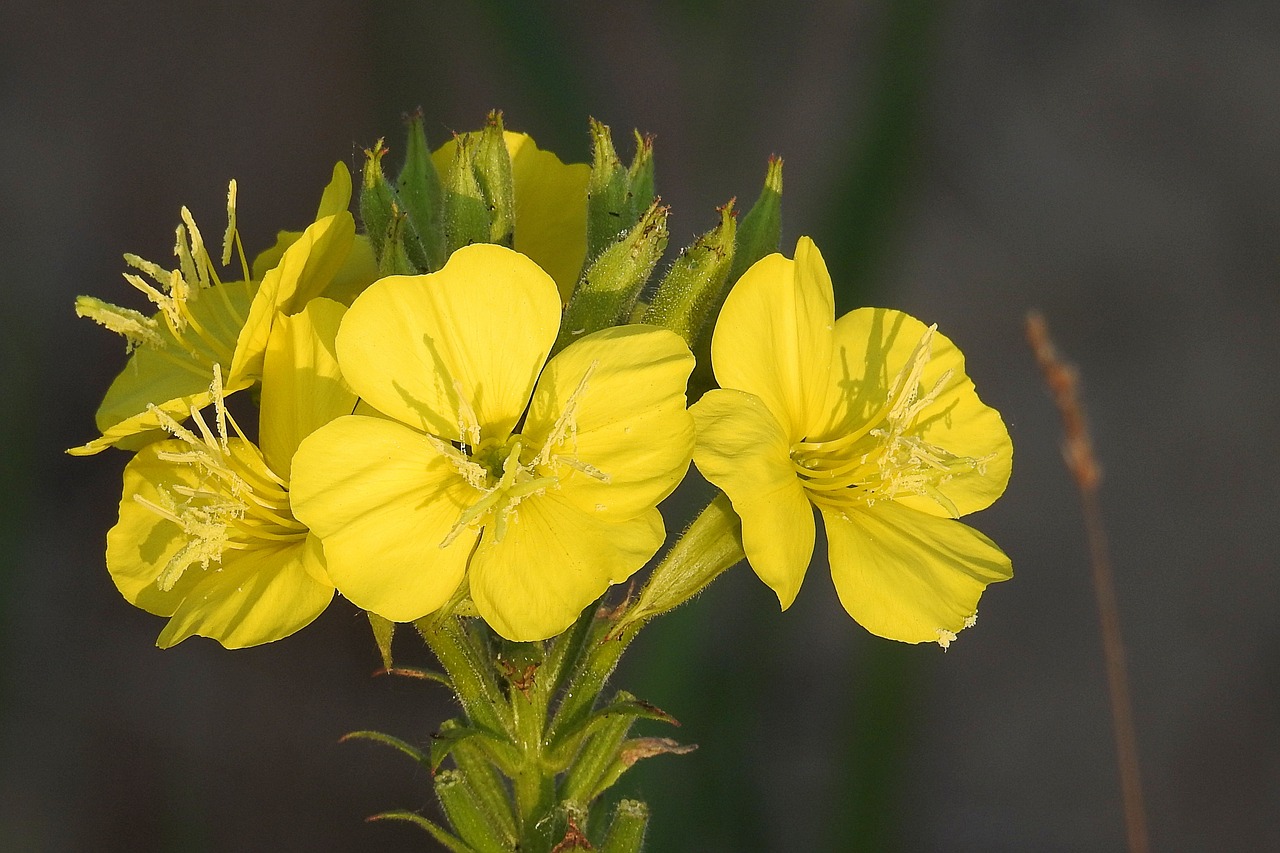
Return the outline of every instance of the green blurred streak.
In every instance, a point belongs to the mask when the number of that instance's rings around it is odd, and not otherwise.
[[[882,285],[880,278],[899,245],[902,214],[913,194],[913,170],[918,163],[925,102],[933,77],[938,24],[945,6],[940,0],[887,0],[881,4],[882,33],[877,41],[863,134],[855,139],[844,161],[852,165],[842,180],[838,180],[817,237],[836,282],[837,315],[865,303]],[[844,752],[843,772],[833,798],[833,819],[823,849],[851,851],[889,851],[901,849],[903,817],[901,806],[906,767],[915,731],[928,650],[871,638],[839,682],[848,686],[848,724],[832,748]]]

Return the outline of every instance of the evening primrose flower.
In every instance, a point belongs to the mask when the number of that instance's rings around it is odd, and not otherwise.
[[[841,602],[853,618],[876,635],[907,642],[937,641],[945,648],[961,629],[973,623],[979,598],[986,585],[1011,577],[1010,561],[990,539],[953,519],[987,507],[1005,490],[1013,449],[1000,415],[979,400],[958,349],[935,329],[899,312],[883,309],[858,309],[835,321],[832,284],[821,255],[809,238],[800,238],[794,261],[774,253],[748,269],[726,298],[712,338],[712,362],[720,389],[708,393],[691,409],[699,432],[693,460],[703,475],[727,494],[742,522],[744,550],[751,566],[787,608],[796,597],[815,545],[814,507],[824,518],[832,576]]]
[[[587,189],[591,168],[586,164],[563,164],[554,153],[539,149],[531,137],[523,133],[504,131],[504,139],[511,161],[514,204],[514,249],[537,263],[555,280],[563,303],[567,301],[579,279],[587,249]],[[441,176],[446,175],[456,155],[457,141],[452,139],[432,154],[432,160]]]
[[[248,440],[225,406],[220,365],[212,368],[213,426],[193,407],[189,429],[160,409],[153,410],[158,421],[174,438],[147,444],[126,467],[119,520],[107,536],[107,564],[114,582],[127,600],[146,611],[170,618],[156,643],[165,649],[193,635],[209,636],[230,649],[260,644],[286,637],[313,621],[334,597],[319,542],[292,513],[289,494],[292,457],[300,440],[324,422],[353,410],[356,397],[342,380],[332,348],[344,306],[319,298],[295,316],[279,318],[264,355],[260,448]]]
[[[192,408],[201,410],[212,401],[208,378],[216,364],[224,377],[225,394],[247,388],[261,376],[263,356],[272,327],[280,315],[296,313],[331,282],[343,267],[354,240],[354,220],[344,206],[318,219],[282,253],[278,263],[263,274],[260,283],[251,279],[236,230],[235,208],[236,186],[233,180],[228,193],[228,223],[221,260],[224,266],[230,261],[233,245],[239,253],[244,280],[223,283],[191,214],[184,206],[175,244],[178,266],[171,271],[131,254],[124,261],[137,272],[125,274],[125,279],[160,309],[152,317],[84,296],[77,299],[76,312],[126,336],[131,356],[124,370],[111,384],[95,418],[102,436],[70,451],[73,455],[89,455],[119,444],[135,448],[163,434],[165,416],[182,420]],[[346,175],[347,199],[350,194],[350,175]]]
[[[476,244],[457,250],[436,274],[382,278],[355,300],[337,336],[337,355],[344,375],[362,399],[387,417],[351,415],[324,426],[303,442],[295,459],[292,493],[295,512],[322,540],[331,577],[340,592],[360,607],[396,622],[412,621],[448,603],[465,579],[476,610],[499,634],[515,641],[542,639],[562,631],[610,585],[626,579],[653,555],[665,536],[656,504],[674,489],[687,469],[695,433],[683,392],[694,360],[682,340],[669,331],[645,326],[616,327],[584,337],[547,361],[558,330],[561,302],[553,279],[528,257],[494,244]]]

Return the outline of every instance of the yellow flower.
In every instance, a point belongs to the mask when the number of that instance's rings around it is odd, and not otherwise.
[[[349,383],[383,418],[358,415],[336,419],[303,442],[296,457],[293,490],[295,512],[322,539],[330,574],[341,593],[364,609],[399,623],[419,618],[445,605],[466,578],[475,608],[498,633],[514,641],[541,639],[560,633],[609,585],[626,579],[652,556],[665,537],[656,503],[672,491],[687,469],[694,434],[683,391],[694,360],[681,339],[667,331],[645,326],[618,327],[587,336],[546,361],[559,329],[560,299],[554,282],[534,261],[498,245],[478,244],[457,250],[436,274],[382,278],[354,301],[337,337],[338,360]]]
[[[538,149],[533,139],[526,134],[506,131],[503,136],[511,159],[514,202],[515,206],[514,249],[538,263],[556,282],[562,302],[567,302],[578,280],[586,254],[587,187],[591,169],[587,164],[563,164],[554,153]],[[431,155],[440,175],[446,175],[455,157],[457,143],[451,140]]]
[[[354,240],[354,221],[341,197],[340,169],[334,169],[338,189],[331,210],[304,231],[257,284],[245,269],[245,280],[222,283],[193,218],[184,206],[175,249],[180,264],[173,271],[129,254],[125,261],[142,275],[127,273],[124,277],[157,306],[159,312],[150,317],[87,297],[77,299],[77,312],[127,336],[132,354],[125,368],[109,388],[95,418],[102,436],[68,452],[85,456],[119,444],[134,449],[161,435],[162,417],[185,419],[190,409],[201,409],[210,403],[209,377],[216,364],[224,376],[226,394],[248,387],[261,376],[263,355],[274,323],[281,314],[293,314],[326,288],[343,267]],[[235,185],[232,181],[228,201],[228,223],[222,257],[223,265],[230,261],[232,245],[240,247],[235,225]],[[350,177],[339,163],[349,201]]]
[[[987,537],[953,519],[989,506],[1004,490],[1010,473],[1012,446],[999,414],[979,401],[958,348],[935,330],[900,312],[883,309],[858,309],[835,321],[831,280],[820,254],[809,238],[800,238],[794,261],[774,253],[747,270],[726,299],[713,336],[712,361],[720,389],[709,392],[691,410],[699,432],[693,461],[706,478],[726,492],[742,521],[744,548],[751,566],[787,608],[796,597],[815,544],[814,506],[824,518],[832,577],[843,606],[858,622],[876,635],[907,642],[937,641],[945,648],[961,629],[974,623],[978,599],[987,584],[1012,577],[1009,559]]]
[[[342,380],[332,348],[344,307],[330,300],[316,299],[295,316],[278,318],[264,356],[260,448],[249,441],[224,406],[220,366],[213,366],[210,392],[216,417],[213,429],[194,407],[190,430],[157,409],[154,415],[175,438],[146,445],[126,467],[119,520],[108,534],[107,565],[118,588],[128,601],[154,614],[170,617],[156,644],[167,648],[195,634],[214,638],[230,649],[256,645],[286,637],[313,621],[332,599],[334,588],[328,578],[318,540],[294,516],[290,504],[291,461],[299,441],[318,426],[354,408],[355,396]]]

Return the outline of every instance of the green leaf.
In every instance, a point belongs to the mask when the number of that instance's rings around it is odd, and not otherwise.
[[[411,823],[428,832],[435,840],[454,853],[476,853],[475,849],[430,820],[416,813],[407,811],[388,811],[367,818],[368,822],[387,820],[393,820]]]
[[[389,746],[409,756],[424,767],[428,769],[433,769],[427,755],[418,748],[399,738],[376,731],[362,730],[349,733],[340,738],[339,743],[345,743],[352,740],[368,740]]]

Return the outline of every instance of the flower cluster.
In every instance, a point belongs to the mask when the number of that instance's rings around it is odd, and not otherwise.
[[[506,132],[495,114],[486,127],[430,152],[418,119],[411,124],[403,168],[393,181],[385,175],[381,142],[368,151],[359,191],[360,234],[351,211],[352,177],[339,163],[312,222],[248,262],[237,233],[234,181],[219,265],[184,207],[173,270],[129,255],[127,280],[155,305],[150,315],[81,296],[77,311],[126,336],[131,357],[97,412],[100,436],[71,453],[94,453],[111,446],[137,451],[125,470],[119,521],[108,534],[107,567],[128,602],[169,619],[158,642],[166,647],[198,634],[237,648],[278,640],[314,621],[337,593],[391,623],[447,612],[476,615],[507,641],[541,640],[561,634],[612,585],[629,580],[659,552],[668,529],[657,507],[695,466],[732,504],[730,537],[785,609],[794,600],[814,553],[817,511],[825,526],[832,579],[845,610],[874,634],[907,642],[950,642],[973,621],[983,588],[1011,576],[1009,560],[989,539],[955,519],[992,504],[1010,477],[1011,443],[999,415],[978,399],[958,348],[934,328],[893,310],[864,308],[835,318],[832,282],[816,245],[802,237],[791,259],[778,254],[781,161],[772,161],[761,196],[740,224],[730,204],[721,209],[719,224],[680,254],[655,287],[647,283],[667,245],[666,209],[654,196],[651,140],[639,138],[631,165],[619,162],[606,127],[593,123],[594,164],[566,165],[521,134]],[[687,585],[641,595],[673,607],[711,580],[667,568],[685,552],[678,541],[649,583]],[[222,281],[234,255],[240,279]],[[257,428],[241,413],[256,402]]]

